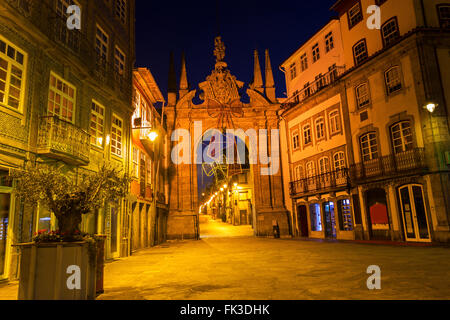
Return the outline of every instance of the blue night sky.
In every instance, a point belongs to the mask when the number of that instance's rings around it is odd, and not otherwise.
[[[220,33],[227,49],[226,61],[233,75],[247,84],[253,79],[253,50],[258,48],[262,69],[264,62],[264,49],[270,50],[278,97],[285,97],[284,75],[277,67],[305,41],[324,25],[336,14],[329,10],[336,0],[295,1],[277,0],[267,4],[260,0],[220,0],[219,9]],[[214,67],[213,47],[217,28],[217,5],[215,0],[177,1],[156,1],[136,0],[136,30],[137,56],[136,67],[148,67],[153,74],[165,97],[167,97],[167,88],[170,51],[174,51],[176,68],[178,78],[182,51],[186,52],[188,79],[192,89],[196,88],[198,83],[204,81]]]

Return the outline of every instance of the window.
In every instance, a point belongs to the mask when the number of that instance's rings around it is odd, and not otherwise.
[[[147,172],[146,176],[147,178],[146,182],[147,180],[147,185],[151,185],[152,183],[152,174],[151,176],[152,168],[152,163],[151,158],[148,157],[147,160]]]
[[[323,118],[320,118],[315,121],[316,133],[317,140],[323,139],[325,136],[325,123]]]
[[[378,157],[378,148],[376,135],[373,131],[362,136],[361,135],[360,142],[361,152],[363,161],[368,161],[379,158]]]
[[[112,119],[111,140],[111,153],[118,156],[122,156],[122,137],[123,125],[123,121],[115,115],[113,115]]]
[[[72,0],[56,0],[56,11],[57,15],[61,18],[59,23],[56,24],[55,28],[55,32],[56,38],[63,43],[68,45],[69,47],[78,51],[80,47],[80,33],[75,30],[68,30],[66,22],[68,19],[69,15],[67,12],[67,8],[72,5],[76,5],[80,7],[79,3]]]
[[[329,116],[330,120],[330,130],[331,134],[335,134],[341,131],[341,125],[340,114],[338,110],[334,110],[336,111],[332,111]]]
[[[333,49],[334,47],[334,40],[332,32],[329,32],[325,37],[326,53],[327,53]]]
[[[24,76],[26,65],[26,54],[15,46],[5,40],[0,39],[0,105],[5,106],[17,111],[21,111],[23,103],[24,87]]]
[[[292,135],[293,147],[294,150],[296,150],[300,147],[299,138],[298,130],[295,130]]]
[[[395,92],[400,90],[402,87],[400,72],[400,68],[398,66],[390,68],[388,71],[385,72],[385,79],[387,91],[388,94],[391,94]]]
[[[95,47],[97,55],[97,62],[99,62],[105,65],[108,59],[109,38],[107,34],[98,26],[97,25],[96,36],[96,45]]]
[[[319,160],[319,174],[324,174],[328,172],[330,172],[330,162],[328,157],[324,157],[320,159]]]
[[[303,179],[303,167],[301,166],[296,166],[294,170],[294,177],[295,181],[299,181],[299,180]]]
[[[320,210],[320,205],[316,203],[317,204],[310,204],[309,208],[310,214],[311,227],[311,231],[322,231],[321,215]]]
[[[297,76],[296,65],[294,62],[292,65],[291,63],[290,70],[290,79],[292,80],[296,78]]]
[[[344,169],[346,166],[345,156],[344,152],[338,152],[334,154],[333,158],[334,164],[334,168],[336,171],[339,170]]]
[[[444,5],[438,5],[437,7],[439,20],[441,28],[450,28],[450,5],[442,4]]]
[[[114,67],[117,75],[123,76],[125,72],[125,56],[121,50],[116,46],[115,48],[114,61]]]
[[[133,160],[132,169],[132,173],[133,177],[138,178],[139,176],[139,149],[135,147],[133,147],[133,157],[132,162]]]
[[[345,200],[340,200],[337,202],[338,208],[338,215],[339,223],[341,231],[352,231],[353,229],[352,217],[351,210],[351,206],[350,199],[343,199]]]
[[[49,93],[48,110],[48,116],[56,116],[63,120],[74,123],[74,118],[76,95],[76,89],[72,85],[65,81],[61,78],[52,73],[51,72],[50,79]]]
[[[364,83],[358,86],[357,86],[355,90],[356,92],[357,108],[360,109],[365,107],[369,105],[370,104],[370,100],[369,87],[368,83]]]
[[[368,57],[368,54],[366,45],[366,41],[364,38],[354,45],[353,49],[354,61],[356,65],[358,65],[365,61]]]
[[[312,48],[313,62],[315,62],[319,60],[320,58],[320,51],[318,43],[316,43]]]
[[[308,145],[308,144],[312,143],[311,134],[311,126],[308,124],[309,125],[305,125],[303,128],[304,145]]]
[[[93,101],[92,103],[91,112],[90,130],[91,140],[91,144],[95,145],[99,147],[103,147],[104,127],[104,119],[105,111],[104,107],[97,103]]]
[[[391,131],[392,143],[394,149],[394,153],[399,153],[408,151],[413,149],[413,138],[410,121],[404,121],[396,124],[391,127]]]
[[[116,0],[115,10],[115,14],[117,18],[119,18],[121,22],[125,24],[126,23],[127,11],[127,1],[125,0]]]
[[[387,46],[395,42],[400,36],[397,20],[397,18],[393,18],[384,23],[381,28],[381,32],[384,46]]]
[[[301,61],[301,68],[302,72],[306,70],[308,67],[308,61],[306,53],[305,53],[300,57]]]
[[[314,177],[316,174],[314,162],[311,161],[307,163],[306,168],[306,174],[308,178]]]
[[[363,20],[363,14],[362,16],[361,6],[359,2],[358,1],[348,12],[348,19],[349,29],[350,29],[361,21]]]

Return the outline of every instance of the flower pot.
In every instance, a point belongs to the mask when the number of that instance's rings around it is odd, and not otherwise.
[[[90,254],[89,245],[87,242],[57,242],[53,243],[31,243],[18,245],[21,249],[20,266],[19,292],[18,297],[19,300],[91,300],[95,299],[96,259],[89,258],[96,255]],[[79,286],[74,284],[78,282],[75,279],[79,275]]]

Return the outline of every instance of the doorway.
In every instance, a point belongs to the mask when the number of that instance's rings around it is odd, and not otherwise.
[[[334,203],[332,202],[324,202],[323,205],[324,218],[325,226],[325,237],[335,239],[336,237],[336,229],[335,210]]]
[[[9,219],[9,215],[11,200],[11,195],[6,193],[0,193],[0,279],[5,272],[6,266],[6,262],[8,234]]]
[[[431,240],[428,221],[424,203],[423,189],[421,185],[410,185],[399,188],[400,201],[401,205],[402,217],[406,241],[425,242],[430,242]]]
[[[308,223],[307,214],[307,209],[305,205],[299,205],[297,209],[297,219],[298,227],[300,234],[301,237],[309,237]]]
[[[366,196],[368,224],[370,239],[375,240],[391,240],[390,231],[390,222],[388,210],[387,203],[386,193],[384,189],[379,188],[375,189],[371,189],[366,192]]]

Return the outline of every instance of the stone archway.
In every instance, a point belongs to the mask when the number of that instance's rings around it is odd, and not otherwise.
[[[290,234],[290,226],[288,212],[284,206],[281,167],[279,156],[278,113],[280,106],[275,97],[275,90],[268,52],[266,50],[266,87],[263,86],[258,57],[255,51],[255,74],[254,81],[246,91],[250,99],[249,103],[243,103],[239,91],[245,85],[231,74],[225,61],[225,47],[220,37],[216,37],[215,44],[216,65],[214,69],[206,81],[198,84],[201,91],[200,98],[204,103],[197,104],[193,103],[197,90],[188,91],[186,68],[183,58],[182,74],[180,82],[179,99],[176,98],[176,93],[169,93],[169,103],[167,107],[167,126],[169,137],[172,137],[172,158],[169,165],[170,197],[169,201],[170,209],[168,220],[168,239],[198,239],[198,211],[199,205],[197,175],[197,160],[196,152],[198,145],[206,130],[213,128],[220,130],[232,129],[258,133],[256,141],[249,139],[250,153],[255,152],[258,160],[252,166],[254,198],[254,203],[256,214],[256,235],[261,236],[273,235],[273,223],[277,223],[280,228],[280,233],[285,236]],[[278,159],[271,159],[273,163],[263,164],[260,156],[265,150],[268,155],[277,154]],[[176,147],[181,143],[187,143],[189,150],[183,149],[180,153]],[[266,132],[261,130],[267,130],[267,137],[258,134]],[[267,167],[273,168],[267,175]],[[184,132],[183,138],[180,137],[179,132]],[[278,160],[278,168],[273,162]]]

